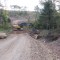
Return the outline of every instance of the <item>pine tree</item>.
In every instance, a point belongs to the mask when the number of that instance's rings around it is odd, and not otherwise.
[[[55,8],[55,6],[52,1],[48,1],[44,2],[44,8],[42,10],[40,15],[39,16],[38,21],[40,25],[40,29],[42,26],[42,28],[47,29],[52,29],[56,28],[56,25],[55,14],[57,12]]]

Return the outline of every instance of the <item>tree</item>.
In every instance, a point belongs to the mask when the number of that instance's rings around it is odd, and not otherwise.
[[[38,24],[41,26],[39,27],[40,29],[42,25],[42,28],[47,29],[52,29],[56,28],[56,24],[55,13],[57,13],[57,12],[54,6],[55,6],[52,1],[48,0],[49,1],[44,2],[44,7],[41,12],[41,15],[40,13],[38,20]]]
[[[8,16],[8,12],[5,7],[6,7],[6,2],[4,7],[3,5],[0,1],[0,29],[4,30],[2,31],[7,30],[7,31],[10,30],[11,26],[10,22],[10,18]]]
[[[35,6],[35,10],[34,8],[35,12],[35,22],[38,18],[40,13],[40,8],[37,6],[39,5]]]
[[[20,11],[21,7],[17,5],[11,5],[11,8],[15,9],[19,9]]]
[[[3,6],[0,2],[0,26],[2,24],[3,20],[2,16],[3,10]]]
[[[0,2],[0,9],[2,9],[4,7]]]

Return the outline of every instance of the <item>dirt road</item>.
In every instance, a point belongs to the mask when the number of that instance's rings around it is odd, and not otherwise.
[[[56,58],[58,57],[56,57],[51,53],[53,52],[46,47],[48,46],[46,46],[41,42],[37,40],[36,40],[31,37],[26,33],[22,34],[11,34],[7,39],[1,40],[0,41],[0,60],[60,60]]]

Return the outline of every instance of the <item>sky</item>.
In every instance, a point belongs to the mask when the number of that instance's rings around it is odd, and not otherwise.
[[[39,0],[0,0],[1,4],[2,2],[4,6],[6,3],[6,9],[10,9],[8,10],[12,9],[10,7],[10,5],[17,5],[23,7],[27,6],[25,7],[27,7],[27,10],[32,11],[33,11],[35,6],[39,4]]]
[[[38,7],[43,8],[43,6],[39,5],[39,2],[40,0],[0,0],[1,3],[7,7],[5,9],[11,10],[11,7],[9,6],[13,5],[17,5],[21,7],[27,7],[26,10],[29,11],[34,11],[34,7],[37,5],[38,5],[40,6]],[[56,7],[59,3],[60,5],[60,3],[57,2],[56,5]],[[58,7],[55,8],[58,9]],[[45,0],[42,0],[43,1]],[[60,0],[59,0],[59,1],[60,1]]]

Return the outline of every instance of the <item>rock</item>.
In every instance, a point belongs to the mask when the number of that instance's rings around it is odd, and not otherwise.
[[[41,38],[42,37],[37,34],[36,35],[35,33],[34,38],[37,39]]]
[[[7,34],[3,32],[0,32],[0,39],[3,39],[7,37]]]

